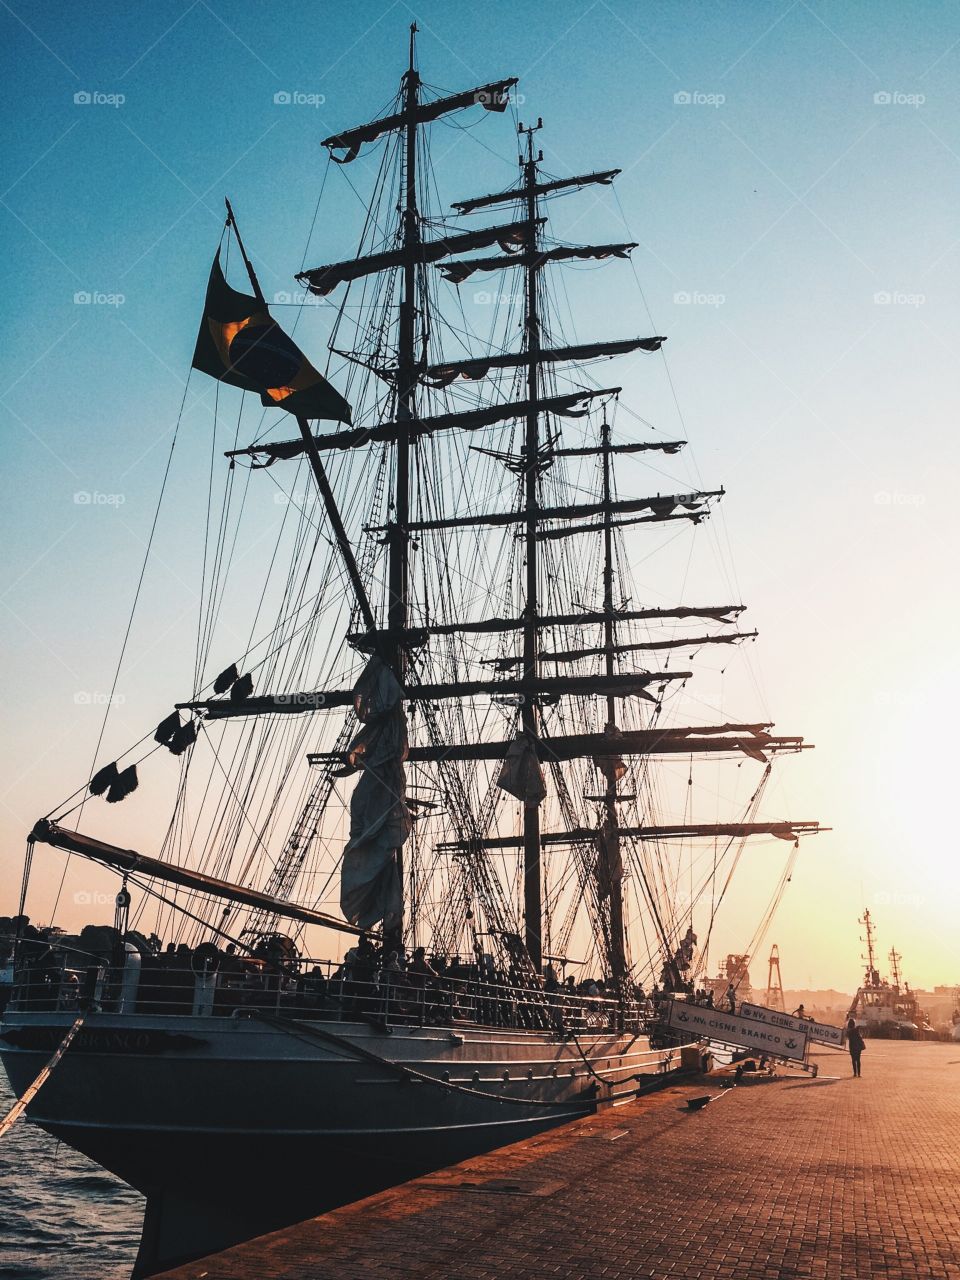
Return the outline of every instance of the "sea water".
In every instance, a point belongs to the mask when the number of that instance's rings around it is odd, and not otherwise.
[[[21,1118],[0,1142],[0,1276],[5,1280],[128,1280],[137,1253],[145,1200],[123,1182]],[[6,1113],[16,1100],[0,1068],[0,1117]]]

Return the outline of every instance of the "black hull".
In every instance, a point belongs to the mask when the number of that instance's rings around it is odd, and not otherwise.
[[[75,1148],[141,1191],[147,1198],[142,1237],[132,1280],[139,1280],[249,1239],[323,1213],[436,1170],[569,1122],[570,1113],[559,1119],[549,1117],[485,1126],[470,1125],[402,1135],[383,1134],[219,1137],[214,1145],[202,1139],[153,1133],[138,1135],[135,1142],[96,1130],[43,1125],[53,1136]]]
[[[607,1030],[581,1032],[581,1038],[509,1028],[398,1027],[380,1030],[361,1023],[273,1026],[260,1020],[207,1017],[135,1018],[96,1013],[29,1109],[33,1122],[123,1179],[148,1199],[136,1277],[147,1276],[593,1113],[600,1101],[631,1094],[640,1079],[657,1077],[669,1057],[636,1035]],[[0,1056],[18,1096],[28,1086],[66,1030],[71,1014],[8,1015],[0,1034]]]

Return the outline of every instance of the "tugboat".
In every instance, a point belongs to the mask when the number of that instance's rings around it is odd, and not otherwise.
[[[864,927],[867,951],[864,957],[866,964],[864,979],[855,996],[846,1017],[852,1018],[864,1036],[913,1040],[933,1036],[933,1030],[910,987],[902,979],[900,968],[901,957],[895,948],[890,950],[891,980],[882,979],[876,965],[875,927],[868,908],[858,922]]]
[[[620,386],[598,385],[589,369],[612,356],[652,361],[666,340],[657,334],[586,341],[566,329],[557,272],[629,257],[634,242],[571,244],[549,238],[546,213],[556,200],[613,184],[618,169],[547,173],[535,125],[512,119],[522,150],[513,184],[438,208],[433,153],[466,148],[510,109],[511,77],[449,95],[428,87],[417,69],[414,25],[401,86],[382,116],[324,139],[331,179],[357,160],[366,205],[354,253],[296,276],[304,293],[266,298],[230,204],[207,288],[193,369],[217,381],[201,612],[191,690],[123,756],[103,762],[31,831],[20,914],[24,914],[33,859],[55,849],[114,870],[119,882],[113,925],[91,926],[42,952],[18,940],[15,990],[0,1026],[0,1057],[20,1096],[69,1033],[74,1038],[27,1112],[32,1121],[126,1180],[147,1197],[139,1277],[637,1095],[674,1057],[648,1042],[653,1011],[646,995],[665,964],[677,989],[695,905],[709,928],[747,838],[795,842],[820,824],[761,817],[762,795],[777,759],[809,745],[756,720],[697,724],[682,695],[694,672],[675,656],[743,642],[742,603],[646,602],[629,569],[656,530],[695,530],[724,492],[662,486],[662,469],[684,444],[619,411]],[[747,805],[721,822],[691,820],[699,762],[757,769]],[[234,561],[238,539],[272,491],[283,496],[283,521],[260,583]],[[171,821],[130,849],[115,806],[168,785]],[[322,374],[270,313],[283,305],[328,328]],[[713,842],[693,898],[678,893],[677,848]],[[249,611],[249,644],[223,615],[226,598]],[[497,286],[465,303],[459,286],[492,273]],[[682,798],[660,762],[683,758]]]

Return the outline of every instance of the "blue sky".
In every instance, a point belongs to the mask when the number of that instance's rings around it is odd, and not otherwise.
[[[819,750],[784,767],[783,810],[829,822],[836,832],[806,846],[776,929],[787,983],[853,984],[860,970],[855,916],[868,903],[917,984],[958,978],[949,946],[960,898],[952,831],[949,727],[958,715],[955,509],[960,177],[960,10],[947,3],[512,3],[222,5],[181,0],[147,6],[0,4],[9,122],[3,145],[3,272],[4,614],[6,693],[3,901],[15,896],[23,832],[86,772],[102,712],[82,696],[109,688],[180,403],[225,194],[231,196],[268,296],[289,287],[301,264],[325,166],[321,137],[373,117],[396,89],[412,15],[420,22],[420,70],[426,82],[451,91],[503,75],[520,76],[521,116],[543,115],[545,163],[554,173],[620,165],[625,173],[579,226],[564,206],[571,239],[636,238],[634,261],[657,331],[669,334],[669,365],[701,477],[729,489],[722,520],[751,622],[762,631],[752,667],[729,692],[739,711],[760,699],[785,731],[806,733]],[[148,588],[157,611],[190,627],[199,494],[209,453],[209,389],[193,383]],[[516,145],[503,121],[483,120],[484,152],[448,139],[443,194],[451,199],[512,181]],[[119,728],[141,733],[188,677],[176,631],[124,683]],[[580,335],[647,332],[635,295],[624,303],[614,274],[595,275],[577,298]],[[306,266],[353,253],[359,222],[357,197],[331,174]],[[668,431],[678,427],[669,384],[630,376],[630,404]],[[322,99],[319,105],[276,104],[278,92]]]

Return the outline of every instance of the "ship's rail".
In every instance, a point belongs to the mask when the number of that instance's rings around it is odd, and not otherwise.
[[[232,956],[217,965],[164,963],[164,957],[127,956],[124,964],[92,963],[81,969],[63,965],[26,966],[17,973],[8,1008],[10,1012],[72,1012],[84,1009],[125,1015],[210,1016],[242,1016],[255,1010],[324,1021],[366,1021],[380,1024],[424,1026],[462,1024],[559,1032],[642,1031],[655,1020],[649,1002],[530,988],[505,980],[384,971],[361,977],[332,962],[302,961],[296,972]]]

